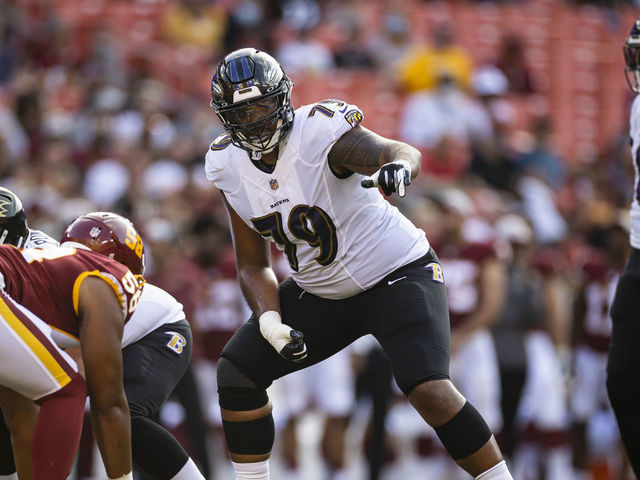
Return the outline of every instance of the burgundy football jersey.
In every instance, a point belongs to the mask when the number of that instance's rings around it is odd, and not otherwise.
[[[81,281],[89,276],[96,276],[106,281],[114,291],[121,304],[123,316],[126,322],[137,305],[142,289],[142,284],[127,267],[101,254],[88,250],[63,247],[47,249],[18,249],[10,245],[0,245],[0,272],[3,278],[5,291],[17,302],[35,314],[57,331],[78,340],[79,334],[78,299]]]
[[[469,243],[457,248],[452,245],[443,245],[437,252],[438,256],[442,263],[447,291],[451,328],[454,329],[460,327],[477,309],[480,303],[481,288],[480,283],[480,276],[483,262],[497,257],[495,246],[491,243]]]

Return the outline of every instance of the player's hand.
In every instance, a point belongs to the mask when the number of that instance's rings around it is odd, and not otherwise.
[[[287,325],[282,323],[281,318],[279,313],[274,311],[267,311],[262,314],[259,319],[260,331],[262,335],[282,357],[293,362],[299,362],[303,360],[307,357],[307,350],[303,338],[303,334]]]
[[[295,330],[290,330],[289,334],[291,339],[279,352],[282,357],[292,362],[297,363],[303,360],[307,357],[307,350],[304,341],[304,336],[302,332]]]
[[[393,162],[383,165],[379,170],[369,177],[361,181],[361,186],[365,188],[380,187],[385,195],[390,195],[397,190],[400,197],[404,197],[405,193],[405,187],[411,183],[411,168],[409,162],[402,160],[398,160]]]

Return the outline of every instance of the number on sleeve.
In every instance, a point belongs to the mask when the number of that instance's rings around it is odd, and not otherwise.
[[[131,314],[137,308],[142,292],[141,284],[138,279],[131,271],[127,271],[126,275],[121,279],[121,282],[125,291],[132,296],[129,305],[128,310]]]

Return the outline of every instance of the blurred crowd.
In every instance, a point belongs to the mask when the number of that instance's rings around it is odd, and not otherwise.
[[[633,185],[626,118],[631,98],[624,91],[621,44],[637,13],[630,7],[638,1],[599,2],[548,0],[463,1],[262,0],[0,0],[0,183],[21,196],[31,225],[59,238],[65,225],[86,211],[111,210],[128,216],[143,235],[148,259],[147,279],[181,300],[195,334],[194,371],[202,412],[187,411],[172,403],[160,420],[179,430],[187,448],[197,450],[207,478],[224,478],[219,419],[215,382],[215,362],[224,343],[249,314],[235,280],[235,265],[224,207],[203,172],[204,152],[222,130],[208,104],[208,80],[221,56],[238,47],[253,46],[273,54],[296,83],[292,101],[297,105],[332,97],[358,104],[364,111],[364,126],[414,145],[423,152],[423,170],[403,199],[390,199],[427,233],[443,263],[452,317],[452,379],[492,425],[518,479],[622,479],[626,468],[604,390],[604,368],[610,325],[609,306],[628,246],[628,206]],[[316,445],[334,479],[349,478],[356,454],[376,478],[455,478],[430,430],[422,429],[391,384],[387,368],[376,347],[365,342],[351,349],[326,375],[331,399],[322,401],[321,373],[311,373],[318,383],[298,378],[275,386],[277,427],[283,434],[276,442],[283,478],[318,478],[297,468],[308,463],[297,447],[306,444],[304,428],[293,425],[313,406],[326,421],[325,438]],[[578,123],[571,147],[562,147],[554,107],[567,92],[554,87],[562,79],[535,66],[535,45],[519,31],[509,31],[491,43],[465,43],[457,15],[471,16],[478,3],[497,16],[503,9],[568,13],[586,12],[612,48],[615,84],[595,88],[595,97],[616,103],[614,124]],[[352,433],[361,399],[371,396],[372,428],[363,420],[360,436]],[[570,40],[576,26],[554,30],[553,41]],[[208,426],[208,447],[194,431],[193,422]],[[592,79],[585,75],[574,80],[586,89]],[[191,417],[191,427],[181,427],[183,417]],[[591,109],[588,98],[578,108]]]

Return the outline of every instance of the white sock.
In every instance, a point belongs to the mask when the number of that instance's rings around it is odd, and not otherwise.
[[[236,480],[269,480],[269,464],[267,459],[265,461],[249,463],[238,463],[232,462],[233,467],[235,474]]]
[[[18,480],[17,472],[16,474],[14,471],[14,473],[7,475],[0,475],[0,480]]]
[[[190,457],[182,468],[171,480],[206,480],[197,467]]]
[[[506,462],[503,460],[478,476],[477,475],[476,480],[514,480],[510,473],[506,465]]]
[[[343,469],[338,469],[340,470],[335,470],[331,476],[331,480],[345,480],[347,479],[347,475],[345,470]]]

